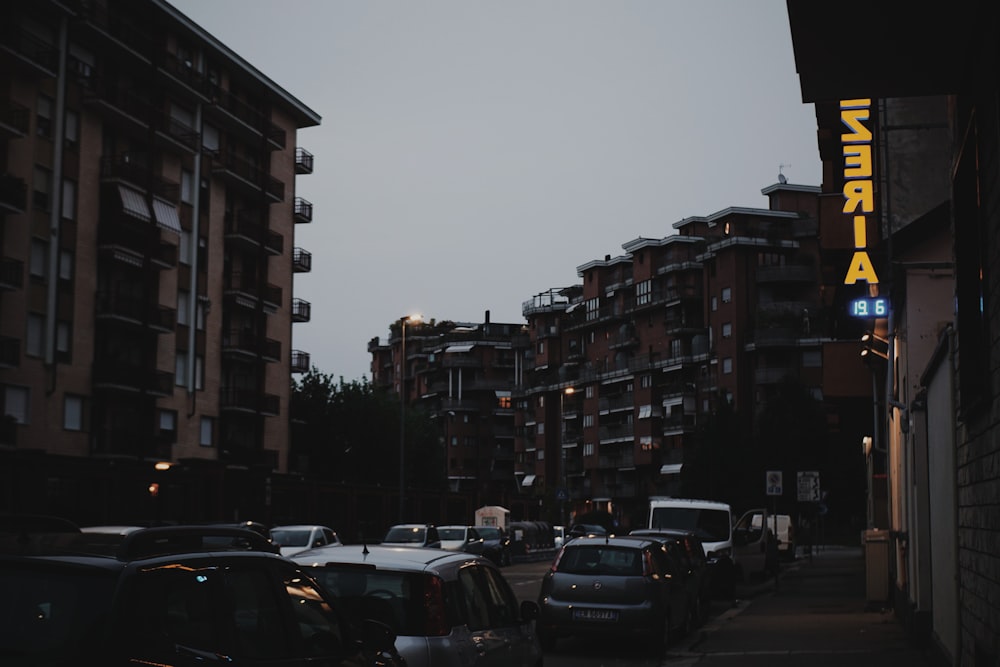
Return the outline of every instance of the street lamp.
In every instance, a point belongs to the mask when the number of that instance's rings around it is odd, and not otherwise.
[[[400,415],[399,438],[399,520],[402,524],[405,504],[405,424],[406,390],[405,386],[406,378],[406,328],[407,322],[418,323],[423,319],[419,313],[400,317],[401,329],[400,375]]]
[[[575,388],[571,386],[565,388],[560,394],[560,443],[559,441],[560,453],[559,461],[560,467],[560,472],[559,477],[561,486],[557,491],[560,497],[560,514],[562,526],[566,526],[566,498],[564,495],[568,496],[567,470],[566,449],[565,445],[567,433],[565,420],[564,401],[566,396],[570,396],[575,393]]]

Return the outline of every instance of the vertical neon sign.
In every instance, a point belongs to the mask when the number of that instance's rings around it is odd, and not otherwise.
[[[870,119],[871,99],[854,99],[840,101],[841,121],[849,131],[842,133],[841,138],[844,161],[844,184],[843,191],[845,198],[843,214],[852,215],[855,251],[843,283],[848,285],[863,281],[875,285],[879,281],[868,252],[866,214],[874,213],[874,202],[872,156],[872,132],[863,122]]]

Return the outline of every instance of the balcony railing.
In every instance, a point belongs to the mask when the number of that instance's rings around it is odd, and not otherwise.
[[[55,45],[42,40],[26,30],[14,20],[5,20],[0,27],[0,50],[6,50],[16,55],[25,64],[49,76],[54,76],[56,72],[58,59],[58,50]]]
[[[293,272],[300,273],[311,272],[312,256],[310,252],[298,247],[293,249],[292,264]]]
[[[292,322],[308,322],[311,318],[311,303],[299,298],[293,298],[292,300],[291,315]]]
[[[228,91],[215,86],[209,89],[208,93],[217,109],[221,110],[238,120],[247,128],[258,134],[263,134],[271,144],[279,148],[284,148],[286,144],[286,132],[266,118],[262,111]]]
[[[23,286],[24,278],[24,263],[20,260],[5,257],[0,259],[0,289],[18,289]]]
[[[95,361],[92,369],[94,387],[106,389],[120,389],[128,391],[145,392],[159,396],[169,396],[173,393],[174,381],[174,374],[168,372],[115,362],[109,362]]]
[[[222,347],[224,352],[239,352],[251,355],[259,354],[262,358],[274,361],[281,360],[281,342],[276,340],[241,331],[225,332],[222,339]]]
[[[232,410],[259,413],[274,416],[280,415],[280,398],[276,395],[261,393],[256,390],[227,387],[223,387],[220,391],[220,407],[225,410]]]
[[[614,424],[599,427],[599,439],[602,441],[626,439],[634,436],[634,424],[622,423],[624,424]]]
[[[297,146],[295,156],[295,170],[296,174],[309,174],[313,173],[314,162],[314,158],[313,154],[300,147]]]
[[[27,195],[27,189],[25,180],[11,174],[4,174],[0,176],[0,207],[12,213],[20,213],[26,211]]]
[[[6,336],[0,336],[0,367],[11,368],[19,366],[20,356],[20,339]]]
[[[175,202],[179,194],[179,184],[165,179],[155,173],[148,165],[147,153],[122,153],[122,154],[102,157],[100,162],[102,179],[119,179],[127,181],[143,190],[148,188],[152,189],[153,193]]]
[[[235,213],[226,213],[224,217],[224,227],[227,238],[239,238],[255,245],[260,244],[263,236],[263,243],[266,250],[275,255],[280,255],[283,251],[283,242],[284,238],[281,234],[269,229],[263,215],[253,210],[240,210]]]
[[[98,292],[96,300],[96,313],[98,317],[109,317],[122,319],[137,324],[143,324],[165,333],[174,331],[176,323],[176,310],[150,302],[142,298],[129,295],[104,292]]]
[[[143,128],[147,128],[155,116],[155,112],[149,94],[136,86],[129,85],[129,82],[109,77],[96,76],[88,80],[88,86],[84,89],[83,96],[84,103],[112,114],[115,119],[122,120],[128,120]]]
[[[293,208],[294,219],[296,223],[308,223],[312,221],[313,215],[313,204],[301,197],[295,197],[294,202],[294,210]]]
[[[307,352],[296,350],[291,350],[290,371],[293,373],[304,373],[310,371],[310,354]]]
[[[254,278],[252,274],[245,274],[239,271],[234,271],[224,276],[224,289],[229,292],[238,292],[253,298],[263,298],[264,302],[278,306],[282,303],[282,288],[272,284],[261,285],[261,281]]]
[[[213,154],[212,171],[227,176],[231,181],[257,191],[263,190],[274,202],[284,201],[285,184],[264,171],[258,166],[250,162],[230,151],[222,151]]]
[[[25,137],[29,131],[30,111],[27,107],[8,99],[0,100],[0,133],[8,138]]]

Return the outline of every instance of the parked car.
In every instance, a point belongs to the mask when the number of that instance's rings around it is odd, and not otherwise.
[[[539,597],[538,633],[544,649],[553,650],[559,637],[570,635],[606,635],[612,637],[636,637],[646,642],[655,655],[662,655],[674,637],[685,634],[692,628],[694,605],[682,578],[681,565],[673,559],[659,540],[637,536],[581,536],[565,544],[542,581]]]
[[[733,526],[733,549],[738,581],[746,581],[755,576],[762,577],[773,571],[777,566],[777,557],[776,544],[769,514],[766,509],[753,509],[745,512]]]
[[[794,560],[796,552],[796,543],[794,527],[790,515],[784,514],[771,514],[767,519],[768,527],[777,540],[777,549],[779,557],[784,560]],[[761,515],[754,515],[754,528],[759,527],[761,519]]]
[[[441,541],[441,548],[450,551],[460,551],[468,553],[482,554],[484,546],[484,541],[475,527],[462,525],[437,526],[438,535]]]
[[[391,527],[386,533],[381,544],[389,546],[401,546],[422,547],[441,548],[441,540],[436,526],[428,524],[399,524]]]
[[[564,542],[582,536],[593,536],[608,535],[607,529],[600,525],[594,524],[582,524],[578,523],[571,526],[565,537]]]
[[[295,555],[293,559],[337,600],[354,610],[354,614],[380,619],[395,632],[397,649],[411,667],[542,667],[542,652],[534,626],[539,607],[532,601],[519,602],[496,565],[484,557],[435,549],[347,545],[339,548],[322,547]]]
[[[286,557],[308,549],[326,545],[341,545],[342,543],[336,533],[330,527],[319,525],[283,525],[271,528],[270,533],[271,541],[278,546],[281,554]]]
[[[405,666],[393,647],[394,637],[386,625],[350,617],[296,565],[270,551],[270,542],[252,531],[228,527],[192,526],[158,527],[129,531],[117,544],[95,543],[72,524],[35,526],[23,518],[17,522],[0,521],[0,640],[6,665],[171,665],[185,667],[215,663],[230,665],[276,665]]]
[[[729,504],[710,500],[666,497],[654,497],[649,500],[650,511],[647,528],[655,530],[667,529],[692,531],[701,540],[706,557],[713,565],[713,580],[716,597],[733,599],[735,593],[735,585],[740,576],[737,566],[734,549],[732,512]]]
[[[662,541],[667,549],[683,567],[685,573],[684,578],[695,607],[693,617],[698,624],[705,623],[710,613],[712,600],[714,593],[714,566],[717,561],[709,561],[705,556],[703,545],[695,533],[690,531],[663,529],[659,530],[645,529],[632,530],[629,534],[652,538]]]
[[[499,566],[503,567],[511,564],[510,537],[502,528],[495,526],[477,526],[476,529],[478,533],[483,540],[483,547],[482,554]]]

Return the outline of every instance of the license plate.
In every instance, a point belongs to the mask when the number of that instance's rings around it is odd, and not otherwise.
[[[573,610],[573,618],[579,620],[610,622],[617,622],[618,618],[618,610],[612,610],[581,608],[577,608]]]

